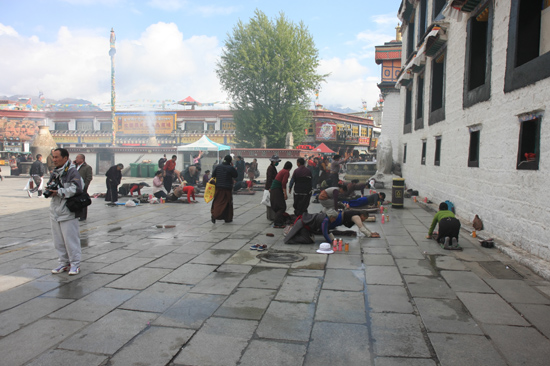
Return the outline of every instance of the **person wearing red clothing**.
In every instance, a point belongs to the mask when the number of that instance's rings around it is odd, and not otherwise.
[[[271,208],[275,211],[276,215],[274,222],[274,228],[285,228],[285,215],[287,206],[285,201],[288,199],[287,192],[287,185],[291,168],[292,170],[292,163],[287,161],[284,166],[282,170],[277,174],[271,186],[270,191],[270,198]]]
[[[191,203],[190,198],[192,197],[193,199],[192,203],[197,203],[196,198],[195,199],[196,188],[192,186],[186,186],[182,188],[183,193],[186,193],[187,195],[187,202],[190,203]]]
[[[166,162],[163,168],[164,172],[164,179],[163,183],[167,193],[169,193],[172,189],[172,184],[174,179],[177,156],[173,155],[171,159]]]

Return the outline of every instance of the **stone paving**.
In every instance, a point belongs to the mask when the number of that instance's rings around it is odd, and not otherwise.
[[[0,182],[0,364],[8,366],[27,365],[288,365],[369,365],[377,366],[492,365],[550,365],[550,284],[497,250],[483,248],[466,233],[459,239],[464,251],[445,251],[425,237],[434,213],[407,199],[404,210],[391,210],[389,223],[367,223],[370,229],[381,233],[382,239],[353,238],[349,251],[326,255],[316,254],[317,245],[284,245],[281,231],[270,227],[260,195],[235,197],[235,222],[211,224],[208,203],[143,205],[135,208],[108,207],[98,198],[90,208],[88,221],[81,223],[83,258],[80,276],[51,275],[50,271],[57,263],[51,240],[46,199],[28,198],[23,190],[24,179],[14,178]],[[268,253],[282,251],[302,254],[306,260],[289,264],[264,263],[249,246],[256,243],[268,244]],[[105,190],[102,177],[95,177],[90,192]],[[174,229],[158,229],[157,224],[176,225]],[[320,205],[311,204],[311,212],[320,209]]]

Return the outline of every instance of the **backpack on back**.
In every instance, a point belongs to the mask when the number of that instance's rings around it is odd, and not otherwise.
[[[447,200],[444,202],[447,204],[448,208],[448,210],[456,214],[454,205],[451,201]]]

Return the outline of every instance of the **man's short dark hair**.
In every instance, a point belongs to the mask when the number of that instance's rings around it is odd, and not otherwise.
[[[119,168],[124,169],[124,165],[121,163],[117,164],[117,167],[121,167]]]
[[[80,156],[81,156],[83,161],[85,161],[85,155],[83,154],[78,154],[77,157]]]
[[[445,202],[441,202],[439,206],[439,210],[441,211],[442,210],[448,210],[448,206]]]
[[[41,154],[37,154],[36,156],[36,160],[37,160],[43,156]]]
[[[69,153],[68,150],[67,150],[63,148],[57,148],[53,150],[55,151],[59,151],[61,156],[61,157],[65,158],[63,157],[69,157]]]
[[[163,173],[163,170],[158,170],[157,172],[156,170],[155,176],[160,175],[164,174]]]
[[[333,159],[336,160],[340,159],[342,157],[338,154],[337,154],[333,156]]]
[[[300,165],[305,165],[305,159],[301,157],[297,159],[297,163]]]
[[[384,200],[386,198],[386,194],[384,192],[380,192],[379,195],[382,200]]]
[[[173,155],[172,158],[172,159],[175,158],[177,159],[177,155]]]
[[[282,168],[288,170],[292,169],[293,165],[290,161],[286,161],[284,167]]]

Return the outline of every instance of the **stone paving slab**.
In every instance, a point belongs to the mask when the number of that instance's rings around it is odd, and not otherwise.
[[[71,276],[71,282],[65,284],[45,294],[46,297],[52,297],[72,299],[79,299],[96,290],[111,283],[120,277],[117,275],[101,274],[92,273],[85,276]],[[61,280],[65,279],[66,274],[55,275]]]
[[[488,325],[484,326],[485,330],[511,365],[547,365],[550,359],[550,341],[533,328],[498,325]],[[522,340],[521,344],[518,340]]]
[[[508,364],[500,355],[489,340],[485,336],[453,334],[438,333],[429,333],[429,338],[442,365],[463,366],[479,365],[490,366],[502,366]]]
[[[327,322],[316,322],[312,331],[308,352],[305,359],[304,366],[316,366],[320,365],[343,366],[353,366],[357,365],[368,366],[372,365],[372,356],[369,350],[370,339],[368,329],[365,325],[355,324],[346,324]],[[330,341],[326,338],[330,334]]]
[[[328,321],[342,323],[357,323],[362,324],[366,323],[366,312],[364,298],[364,294],[360,292],[336,291],[322,290],[320,294],[317,309],[315,315],[315,321]]]
[[[246,350],[239,363],[240,366],[302,366],[307,349],[306,345],[299,344],[285,343],[271,341],[253,340]]]
[[[269,289],[278,289],[281,285],[287,273],[286,269],[271,268],[259,267],[254,267],[248,274],[246,278],[242,282],[239,286],[242,287],[247,287]]]
[[[424,276],[417,276],[408,275],[404,276],[407,286],[413,297],[440,298],[452,299],[457,297],[454,293],[441,278],[437,278]]]
[[[315,308],[314,304],[292,303],[286,302],[272,301],[258,327],[256,331],[257,335],[261,338],[284,340],[303,341],[308,341],[313,323],[313,319]]]
[[[438,299],[416,298],[415,303],[419,311],[428,332],[443,333],[448,333],[471,334],[482,335],[483,333],[461,302],[456,299]]]
[[[140,311],[161,313],[165,311],[191,289],[191,286],[185,285],[157,282],[152,285],[127,301],[118,308]]]
[[[309,303],[314,301],[317,295],[320,285],[320,281],[318,278],[291,276],[287,276],[282,284],[280,289],[275,298],[275,300],[281,301],[298,302]]]
[[[227,295],[231,294],[234,289],[238,286],[241,281],[246,275],[242,273],[226,272],[219,273],[217,272],[212,272],[207,277],[202,280],[195,286],[191,290],[191,292],[197,293],[214,294]]]
[[[550,313],[550,306],[546,305],[534,304],[527,304],[515,303],[514,306],[523,317],[524,317],[540,331],[547,337],[550,338],[550,321],[548,321],[548,317]]]
[[[188,328],[193,329],[198,329],[218,308],[227,298],[227,296],[221,295],[216,295],[192,293],[187,293],[179,300],[153,322],[154,325]]]
[[[365,272],[366,283],[369,285],[402,285],[403,282],[400,274],[396,266],[367,266]]]
[[[129,299],[138,294],[138,291],[132,290],[126,290],[106,288],[99,288],[99,289],[61,309],[51,314],[49,317],[76,320],[81,320],[91,322],[95,321],[107,314]]]
[[[156,268],[139,268],[118,279],[107,285],[107,287],[126,289],[143,290],[159,280],[172,271],[170,269]]]
[[[157,316],[156,314],[122,310],[115,310],[61,343],[60,348],[93,353],[107,354],[111,355],[118,351],[125,344],[147,327]]]
[[[513,303],[542,304],[550,304],[550,299],[544,296],[535,290],[523,281],[517,280],[487,279],[486,282],[501,296],[507,301]]]
[[[397,259],[407,258],[410,259],[422,259],[426,258],[424,256],[418,248],[414,246],[391,246],[390,250],[392,255]]]
[[[475,319],[483,323],[492,324],[501,324],[523,326],[528,326],[528,324],[518,313],[499,296],[495,294],[465,293],[458,292],[457,296],[464,304]]]
[[[141,258],[133,256],[134,257],[129,257],[107,266],[105,266],[95,271],[96,273],[119,274],[123,275],[135,270],[143,266],[152,261],[152,258]],[[88,263],[85,264],[88,265]]]
[[[209,319],[203,327],[194,335],[192,339],[181,351],[174,360],[174,365],[190,365],[215,366],[236,365],[242,355],[243,350],[248,346],[248,342],[252,337],[253,333],[257,326],[257,322],[252,320],[230,319],[213,317]]]
[[[111,366],[140,365],[167,365],[184,344],[192,337],[195,332],[191,330],[174,328],[158,327],[153,327],[147,329],[136,337],[130,344],[119,352],[109,361]]]
[[[52,350],[41,355],[26,365],[27,366],[57,366],[61,363],[73,366],[101,366],[109,357],[102,355],[97,355],[89,353],[71,351],[67,350]]]
[[[2,356],[2,364],[12,366],[18,366],[34,358],[57,344],[87,325],[86,322],[66,320],[50,319],[42,319],[1,339],[0,340],[0,353]]]
[[[213,250],[215,249],[210,249],[205,251],[201,254],[194,258],[191,262],[193,264],[221,265],[223,263],[236,252],[232,250],[219,249]]]
[[[389,255],[390,254],[376,254],[371,252],[363,255],[363,261],[366,266],[395,266],[395,262],[393,256]],[[386,252],[384,253],[387,253],[387,250],[383,250]]]
[[[404,286],[369,285],[368,284],[367,289],[369,307],[372,312],[383,312],[406,313],[413,313],[413,308],[406,290]]]
[[[161,279],[162,282],[166,282],[184,284],[196,284],[198,283],[216,269],[218,267],[211,265],[207,265],[187,263],[177,269],[173,271]]]
[[[463,271],[441,271],[441,275],[455,292],[465,292],[488,293],[494,293],[494,291],[482,280],[475,274],[471,272]]]
[[[431,356],[428,348],[425,342],[420,326],[420,321],[415,315],[407,314],[371,313],[372,323],[372,334],[374,342],[374,351],[377,356],[421,357],[426,358]]]
[[[363,271],[354,270],[332,269],[327,269],[323,283],[323,289],[328,290],[355,291],[363,291],[365,283]]]
[[[15,308],[0,313],[0,336],[5,336],[59,309],[64,307],[74,301],[73,300],[67,299],[43,298],[35,298]]]
[[[400,272],[405,275],[416,275],[433,276],[437,274],[434,269],[428,260],[424,259],[396,259],[395,261],[398,267]]]
[[[230,295],[220,308],[213,315],[221,317],[245,319],[260,320],[271,301],[275,297],[276,291],[272,290],[252,288],[238,288],[234,293]]]
[[[408,358],[403,358],[381,357],[377,357],[375,360],[375,366],[436,366],[435,360],[430,359]]]
[[[326,268],[330,268],[335,269],[333,268],[346,269],[353,269],[358,270],[362,268],[361,255],[349,255],[341,254],[339,251],[338,254],[329,255],[328,262]]]
[[[196,255],[187,253],[178,254],[174,253],[170,253],[150,262],[145,265],[146,267],[155,268],[160,268],[175,269],[188,262],[197,256]]]

